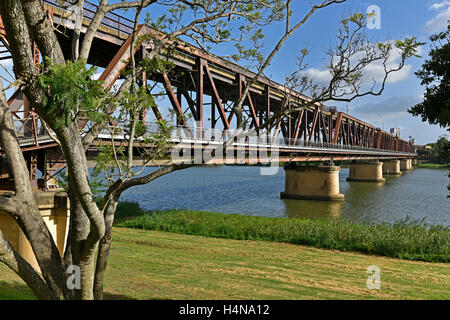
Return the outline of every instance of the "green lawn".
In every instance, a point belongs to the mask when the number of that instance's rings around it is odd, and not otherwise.
[[[421,168],[436,169],[450,169],[450,163],[437,163],[423,162],[425,163],[420,163],[416,165],[417,168]]]
[[[122,228],[114,228],[110,265],[105,281],[106,297],[112,299],[450,299],[450,264],[411,261],[347,252],[340,252],[290,244],[262,241],[233,240]],[[29,299],[34,297],[21,280],[0,263],[0,299]],[[381,269],[381,290],[367,290],[366,285],[367,275],[366,270],[369,265],[378,265]]]
[[[143,215],[118,222],[116,226],[140,229],[237,240],[260,240],[304,245],[333,250],[357,252],[381,255],[394,258],[432,262],[441,262],[450,263],[450,229],[439,226],[429,226],[415,222],[400,222],[392,224],[384,223],[360,223],[343,219],[319,219],[275,218],[185,210],[151,211]]]

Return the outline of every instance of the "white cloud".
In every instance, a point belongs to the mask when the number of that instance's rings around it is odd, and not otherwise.
[[[331,75],[329,71],[327,70],[322,70],[314,68],[311,68],[306,71],[305,70],[306,75],[317,82],[321,83],[325,83],[330,81],[331,79]]]
[[[364,69],[363,75],[368,83],[373,79],[378,83],[380,83],[383,81],[385,74],[384,66],[381,62],[377,62],[369,65]],[[397,83],[402,81],[407,80],[410,75],[412,69],[412,65],[405,65],[401,70],[390,73],[385,83]],[[387,64],[388,70],[395,68],[398,66],[399,61],[395,61]]]
[[[373,84],[373,80],[380,84],[383,80],[385,75],[385,68],[382,61],[377,61],[368,65],[362,70],[364,83],[371,86]],[[313,80],[320,84],[326,84],[331,80],[331,75],[328,69],[324,69],[310,68],[304,72]],[[412,65],[406,64],[401,70],[390,73],[385,83],[397,83],[408,79],[412,70]],[[387,61],[386,66],[387,70],[397,69],[401,61],[401,55],[398,49],[394,48],[390,51],[390,56]],[[354,65],[360,61],[364,56],[364,53],[361,52],[360,54],[356,54],[352,59],[352,64]],[[417,53],[420,55],[421,51],[420,47]]]
[[[424,27],[427,32],[431,33],[435,33],[440,31],[444,31],[447,27],[448,20],[450,20],[450,1],[443,1],[445,2],[436,3],[429,7],[430,10],[433,10],[438,11],[437,15],[433,18],[431,20],[427,21],[425,27]]]
[[[446,0],[447,1],[443,1],[430,5],[428,9],[431,10],[439,10],[448,6],[450,6],[450,1]]]

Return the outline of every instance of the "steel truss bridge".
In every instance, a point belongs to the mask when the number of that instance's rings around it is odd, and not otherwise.
[[[177,118],[177,125],[184,133],[173,137],[179,148],[213,148],[225,142],[228,137],[222,131],[232,130],[237,122],[233,107],[241,96],[246,82],[254,78],[256,74],[239,66],[184,42],[175,44],[175,49],[168,59],[174,64],[173,71],[161,74],[143,74],[139,84],[147,87],[150,82],[163,84]],[[257,144],[232,142],[229,147],[248,152],[253,148],[277,146],[279,151],[278,161],[313,161],[375,159],[401,159],[417,157],[412,144],[348,114],[317,103],[280,120],[274,128],[267,133],[271,138]],[[30,178],[36,187],[48,188],[47,183],[55,169],[64,165],[64,158],[56,143],[47,135],[42,123],[21,91],[16,91],[8,100],[21,146],[30,171]],[[121,71],[127,68],[126,62],[130,57],[131,34],[133,30],[134,22],[111,11],[106,15],[96,33],[88,60],[89,64],[104,68],[100,80],[104,81],[105,88],[111,88],[121,77]],[[243,110],[251,121],[250,128],[256,128],[263,124],[275,113],[285,109],[299,108],[311,99],[265,77],[261,77],[250,86]],[[71,52],[71,39],[74,25],[70,12],[59,5],[57,0],[43,0],[43,6],[57,31],[57,36],[65,56],[69,61]],[[8,37],[0,19],[0,61],[9,58]],[[82,34],[93,18],[97,9],[96,5],[85,1]],[[6,158],[0,156],[0,186],[11,184]],[[151,43],[142,42],[135,46],[134,54],[137,61],[147,56],[153,47]],[[161,37],[160,33],[146,25],[139,25],[137,36],[151,34],[155,37]],[[102,134],[93,144],[90,151],[95,151],[98,145],[111,142],[110,136]],[[153,107],[151,113],[144,118],[150,121],[163,118],[158,107]],[[33,50],[36,66],[39,66],[40,58],[38,47],[33,43]],[[204,134],[208,131],[220,131],[213,136]],[[43,177],[38,181],[38,169]],[[187,118],[190,113],[195,123]]]

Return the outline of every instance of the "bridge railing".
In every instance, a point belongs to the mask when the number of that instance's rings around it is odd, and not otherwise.
[[[112,29],[122,33],[128,34],[128,35],[132,33],[134,26],[134,22],[131,20],[117,14],[113,12],[108,12],[105,16],[101,22],[101,25]],[[98,7],[97,5],[85,0],[83,8],[83,18],[84,18],[90,21],[93,20]],[[43,2],[58,8],[65,11],[69,13],[72,12],[71,9],[70,4],[61,6],[60,1],[56,0],[43,0]]]
[[[414,151],[406,152],[393,150],[372,148],[352,145],[337,144],[326,142],[310,141],[298,139],[289,139],[264,132],[257,133],[255,130],[249,130],[238,134],[233,130],[189,128],[181,126],[175,126],[171,132],[169,140],[173,143],[178,144],[190,144],[219,146],[223,143],[233,147],[248,147],[277,149],[284,152],[303,150],[310,149],[315,152],[321,152],[326,153],[331,151],[335,152],[362,153],[393,154],[410,156],[416,153]],[[147,134],[161,133],[158,124],[147,124]],[[101,133],[100,138],[107,139],[111,137],[110,133],[106,130]],[[129,137],[119,134],[113,137],[116,140],[126,139]]]
[[[38,114],[31,110],[27,111],[17,111],[11,112],[14,124],[16,128],[16,133],[18,137],[21,144],[32,144],[39,148],[39,138],[47,135]]]

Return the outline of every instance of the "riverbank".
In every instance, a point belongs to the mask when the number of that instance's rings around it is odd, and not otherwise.
[[[396,258],[434,262],[450,262],[450,229],[439,226],[428,226],[411,222],[401,222],[393,224],[379,224],[359,223],[340,219],[336,220],[326,219],[296,219],[274,218],[184,210],[168,210],[151,212],[141,216],[119,221],[116,226],[121,227],[168,232],[182,234],[238,240],[259,240],[271,242],[280,242],[348,252],[349,251],[381,255]]]
[[[423,163],[419,163],[414,166],[418,168],[436,169],[450,169],[450,163],[433,163],[425,162]]]
[[[170,233],[122,228],[113,228],[113,239],[110,260],[105,279],[105,298],[110,299],[309,299],[450,299],[448,288],[450,277],[448,264],[409,261],[356,253],[345,253],[291,244],[261,241],[241,241]],[[0,299],[34,299],[33,295],[20,278],[0,262]],[[376,264],[381,270],[381,290],[369,290],[366,283],[368,278],[367,267]]]

